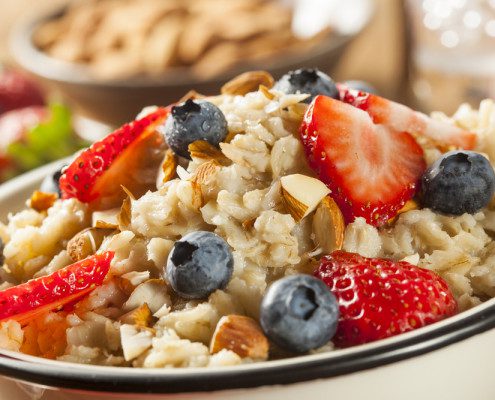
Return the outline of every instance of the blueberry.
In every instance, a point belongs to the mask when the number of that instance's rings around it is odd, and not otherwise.
[[[305,103],[309,103],[319,94],[338,99],[339,97],[339,92],[333,80],[326,74],[316,69],[300,69],[290,72],[281,77],[275,84],[274,89],[278,90],[287,94],[312,94],[308,99],[304,100]]]
[[[357,80],[349,80],[342,83],[349,88],[368,93],[377,94],[378,94],[378,92],[373,86],[366,82]]]
[[[59,181],[64,169],[66,168],[66,165],[62,165],[58,170],[51,174],[45,177],[41,184],[40,189],[42,192],[49,193],[57,193],[60,198],[61,194],[59,185]]]
[[[480,154],[470,151],[463,151],[459,150],[446,153],[429,167],[422,177],[420,195],[423,206],[444,214],[459,215],[466,213],[473,214],[487,206],[494,194],[495,188],[495,176],[493,168],[487,159]]]
[[[189,144],[195,141],[204,140],[217,147],[227,137],[227,122],[221,110],[215,105],[209,102],[200,100],[190,100],[173,107],[164,125],[160,128],[166,139],[168,146],[177,154],[186,158],[191,159],[188,149]]]
[[[308,275],[293,275],[279,280],[272,284],[265,295],[261,305],[260,316],[260,322],[263,329],[268,338],[281,347],[290,351],[300,353],[320,347],[329,342],[336,332],[339,315],[338,303],[335,297],[321,280]]]
[[[186,235],[175,243],[168,258],[166,269],[166,275],[168,280],[174,291],[184,298],[191,299],[199,299],[204,298],[216,290],[224,288],[230,280],[233,270],[233,256],[228,244],[219,236],[211,232],[203,231],[197,231]]]

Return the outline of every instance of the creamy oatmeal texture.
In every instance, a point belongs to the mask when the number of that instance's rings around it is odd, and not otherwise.
[[[208,99],[221,108],[228,122],[229,136],[227,142],[220,144],[221,157],[192,156],[190,164],[177,167],[177,178],[164,183],[158,180],[158,189],[130,202],[129,218],[104,238],[98,250],[116,252],[111,267],[112,278],[96,289],[71,311],[52,312],[31,322],[22,331],[17,321],[2,322],[0,332],[0,347],[73,362],[151,368],[173,367],[226,366],[255,361],[225,349],[212,355],[208,347],[221,316],[237,314],[258,318],[260,302],[267,287],[272,281],[285,275],[312,272],[323,251],[313,230],[314,210],[298,222],[288,211],[282,197],[280,178],[292,174],[315,175],[307,166],[302,145],[298,138],[298,129],[307,106],[301,102],[307,95],[285,95],[272,91],[261,90],[241,96],[222,95]],[[492,239],[495,229],[495,211],[489,207],[476,214],[449,217],[436,214],[428,209],[414,209],[400,214],[396,221],[378,230],[359,218],[345,228],[343,249],[370,257],[385,257],[409,262],[436,271],[448,282],[462,310],[495,295],[495,245]],[[29,209],[10,216],[8,224],[0,226],[0,236],[5,244],[5,267],[0,274],[3,289],[26,279],[48,274],[72,263],[66,249],[67,243],[76,233],[96,222],[86,206],[73,199],[58,202],[45,213]],[[203,301],[187,301],[176,297],[162,279],[162,270],[175,240],[190,232],[211,229],[226,240],[233,250],[234,264],[233,277],[225,290],[218,290]],[[486,99],[476,111],[464,104],[452,118],[452,122],[479,135],[479,150],[495,161],[495,104]],[[437,149],[425,147],[427,163],[434,161],[440,154]],[[139,323],[143,315],[154,316],[153,325]],[[449,119],[441,114],[434,114],[435,119]],[[323,350],[332,350],[331,342]],[[49,334],[56,340],[46,341]]]

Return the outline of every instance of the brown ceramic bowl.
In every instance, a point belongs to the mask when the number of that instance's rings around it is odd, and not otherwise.
[[[277,78],[288,71],[302,67],[316,67],[328,71],[334,66],[349,43],[365,28],[371,17],[371,12],[366,20],[350,34],[331,33],[317,45],[304,53],[281,56],[262,63],[247,63],[236,67],[224,74],[207,80],[199,80],[191,75],[187,68],[178,68],[168,71],[158,78],[145,77],[114,81],[103,81],[94,79],[84,65],[64,62],[49,56],[37,48],[32,41],[33,33],[44,21],[55,18],[64,12],[64,7],[45,15],[27,19],[18,24],[11,37],[11,49],[15,59],[20,66],[46,83],[48,87],[60,93],[62,97],[84,115],[111,125],[119,125],[134,118],[137,113],[146,105],[163,105],[172,103],[192,89],[204,94],[216,94],[224,82],[244,71],[261,69],[269,71]]]

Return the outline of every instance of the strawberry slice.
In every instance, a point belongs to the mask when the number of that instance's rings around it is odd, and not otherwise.
[[[413,110],[401,104],[389,100],[376,95],[348,88],[344,85],[338,84],[340,100],[366,111],[371,116],[375,124],[383,124],[394,130],[399,131],[407,132],[415,136],[423,136],[433,141],[434,144],[446,149],[450,146],[465,149],[472,149],[476,146],[477,137],[475,133],[464,130],[457,126],[443,121],[435,120],[422,113]]]
[[[163,123],[168,115],[170,108],[158,108],[156,111],[140,119],[124,125],[100,141],[96,142],[89,148],[81,153],[65,171],[60,180],[60,188],[63,199],[76,198],[82,202],[91,204],[93,209],[108,209],[121,205],[125,195],[120,186],[125,187],[138,197],[154,186],[156,179],[153,175],[153,171],[157,172],[159,163],[163,157],[165,143],[161,134],[156,131],[157,126]]]
[[[317,96],[310,105],[305,115],[300,131],[309,164],[331,191],[331,195],[341,209],[347,223],[351,222],[357,217],[364,217],[368,223],[377,226],[383,225],[400,210],[407,201],[412,198],[416,191],[418,182],[426,167],[422,149],[411,135],[405,132],[397,132],[384,125],[375,124],[366,112],[337,100],[323,96]]]
[[[50,275],[31,280],[25,283],[0,291],[0,322],[11,318],[23,324],[38,314],[61,308],[64,305],[79,299],[89,293],[97,286],[101,285],[109,270],[114,255],[113,251],[95,255],[57,271]]]

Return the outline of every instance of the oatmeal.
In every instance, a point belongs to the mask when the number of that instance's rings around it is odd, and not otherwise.
[[[265,73],[242,78],[247,83],[260,78],[260,89],[246,93],[192,98],[173,107],[149,107],[137,119],[77,156],[59,180],[62,197],[47,209],[30,207],[10,217],[8,223],[0,226],[4,260],[2,272],[0,347],[33,355],[79,363],[150,368],[229,366],[278,356],[335,349],[381,339],[438,321],[494,296],[495,216],[492,206],[495,176],[487,160],[494,157],[495,104],[486,99],[477,111],[463,105],[451,119],[439,113],[429,117],[382,98],[339,85],[320,72],[309,70],[291,72],[272,87]],[[452,202],[443,194],[454,187],[459,196]],[[473,197],[470,191],[478,188],[483,195]]]

